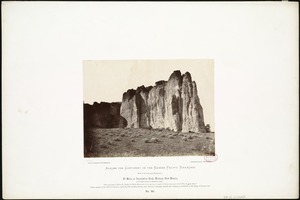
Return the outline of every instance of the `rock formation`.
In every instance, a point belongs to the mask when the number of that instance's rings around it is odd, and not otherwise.
[[[192,81],[189,71],[182,75],[180,71],[177,70],[172,73],[168,81],[160,81],[156,82],[154,87],[146,87],[142,86],[137,88],[137,90],[131,89],[124,93],[120,110],[121,116],[127,120],[127,127],[132,128],[152,128],[159,129],[164,128],[176,131],[189,132],[206,132],[202,107],[197,92],[196,82]]]
[[[116,102],[112,103],[103,102],[99,103],[96,102],[92,105],[88,104],[84,104],[84,127],[85,129],[93,127],[104,128],[119,128],[126,127],[127,123],[125,119],[121,116],[120,115],[120,109],[121,103]]]

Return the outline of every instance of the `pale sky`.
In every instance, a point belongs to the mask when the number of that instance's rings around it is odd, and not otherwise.
[[[199,99],[203,108],[205,124],[210,124],[213,132],[214,130],[214,71],[213,60],[209,59],[199,60],[113,60],[99,60],[83,61],[83,93],[84,103],[94,104],[92,102],[121,102],[123,93],[130,89],[135,89],[141,85],[148,86],[154,86],[156,81],[163,80],[168,80],[168,79],[174,70],[180,70],[182,74],[188,71],[197,85]]]

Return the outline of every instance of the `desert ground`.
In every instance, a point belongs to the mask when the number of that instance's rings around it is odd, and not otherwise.
[[[149,156],[153,157],[158,156],[196,156],[214,155],[215,151],[215,144],[214,133],[186,133],[176,132],[164,129],[162,130],[134,128],[112,128],[108,129],[98,128],[92,128],[85,130],[84,141],[84,157],[128,157]]]

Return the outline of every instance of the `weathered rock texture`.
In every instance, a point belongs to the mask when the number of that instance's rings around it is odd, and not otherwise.
[[[193,81],[189,72],[182,75],[180,71],[174,71],[171,75],[168,81],[160,81],[156,82],[154,87],[146,87],[142,86],[137,88],[137,90],[129,90],[123,94],[122,104],[120,111],[121,115],[127,120],[127,127],[132,128],[152,128],[159,129],[164,128],[176,131],[189,132],[189,131],[196,132],[206,132],[202,107],[197,93],[196,83]]]
[[[84,104],[84,128],[98,127],[101,128],[122,128],[127,126],[127,123],[125,119],[121,116],[120,115],[120,109],[121,103],[116,102],[114,103],[101,102],[100,104],[96,102],[92,105],[88,104]]]

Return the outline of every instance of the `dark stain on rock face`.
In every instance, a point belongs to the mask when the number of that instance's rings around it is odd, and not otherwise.
[[[178,106],[179,104],[179,100],[174,94],[172,97],[172,103],[171,101],[172,105],[172,114],[175,115],[179,112]]]

